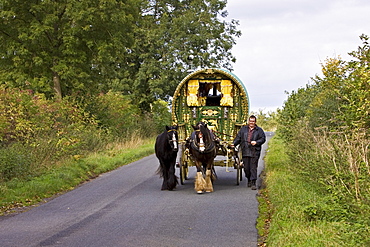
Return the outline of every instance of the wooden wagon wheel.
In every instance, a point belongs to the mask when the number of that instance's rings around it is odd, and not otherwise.
[[[188,165],[189,159],[189,150],[187,148],[183,147],[183,151],[181,156],[180,169],[180,179],[181,185],[184,185],[184,181],[188,179],[188,169],[189,163]]]
[[[242,180],[242,170],[243,170],[241,166],[240,157],[238,156],[238,152],[235,152],[234,150],[234,155],[233,155],[235,162],[235,168],[237,169],[236,184],[239,185]]]

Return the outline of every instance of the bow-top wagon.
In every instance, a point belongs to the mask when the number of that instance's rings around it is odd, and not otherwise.
[[[217,138],[218,142],[217,149],[217,157],[214,161],[214,166],[223,166],[229,168],[237,169],[237,186],[242,179],[242,173],[238,155],[234,153],[234,148],[229,148],[242,125],[246,123],[249,115],[249,100],[247,92],[243,84],[240,79],[228,70],[218,68],[202,69],[192,72],[183,79],[177,87],[173,97],[172,110],[172,120],[173,124],[178,126],[179,146],[180,161],[178,165],[180,169],[180,180],[182,185],[188,176],[188,167],[194,165],[194,161],[189,153],[189,148],[186,144],[194,130],[192,126],[200,122],[206,123],[208,127]]]

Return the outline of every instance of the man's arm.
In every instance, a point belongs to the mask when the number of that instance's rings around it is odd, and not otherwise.
[[[233,145],[236,146],[240,144],[241,143],[242,129],[240,129],[236,137],[233,142]]]
[[[265,133],[261,127],[259,130],[259,133],[257,141],[256,139],[257,144],[255,144],[260,146],[265,143],[266,139]]]

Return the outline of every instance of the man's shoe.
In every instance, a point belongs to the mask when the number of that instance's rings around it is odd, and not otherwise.
[[[247,186],[250,187],[252,186],[252,182],[250,181],[249,180]]]
[[[251,190],[256,190],[257,189],[256,185],[256,181],[254,179],[251,183]]]

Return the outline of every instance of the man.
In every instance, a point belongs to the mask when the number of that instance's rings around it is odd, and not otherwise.
[[[234,147],[240,144],[240,147],[242,151],[242,158],[244,167],[245,175],[248,180],[248,187],[251,187],[252,190],[256,190],[257,171],[259,156],[260,158],[261,148],[262,144],[264,144],[266,139],[265,134],[262,128],[258,127],[256,124],[257,119],[254,115],[250,115],[248,122],[248,125],[243,126],[239,131],[233,143]]]

